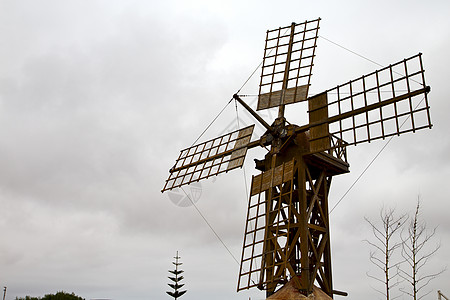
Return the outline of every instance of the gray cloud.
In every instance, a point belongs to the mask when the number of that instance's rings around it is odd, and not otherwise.
[[[143,3],[139,1],[0,1],[0,32],[3,38],[0,51],[0,230],[2,237],[0,244],[0,283],[8,287],[8,299],[27,295],[40,296],[63,289],[87,298],[140,299],[165,299],[167,270],[176,251],[180,250],[185,264],[187,292],[185,299],[264,298],[259,291],[235,293],[238,266],[193,206],[181,209],[160,192],[170,168],[181,150],[192,143],[258,65],[264,44],[265,30],[322,16],[321,35],[383,64],[423,51],[427,81],[433,88],[429,95],[434,128],[394,139],[383,153],[331,214],[335,286],[350,293],[349,300],[375,294],[365,273],[368,268],[368,250],[361,241],[369,235],[363,217],[375,217],[382,204],[396,206],[399,211],[413,211],[418,193],[423,197],[423,214],[432,227],[437,225],[442,248],[434,264],[446,264],[450,226],[446,213],[449,208],[446,203],[449,147],[446,92],[447,42],[442,36],[446,36],[448,3],[439,0],[427,5],[417,1],[395,4],[382,1],[375,6],[355,2],[321,5],[292,3],[289,11],[269,1],[224,4],[200,1],[167,1],[163,3]],[[233,254],[239,260],[246,210],[246,192],[242,171],[237,170],[202,183],[202,194],[196,205]],[[374,70],[376,66],[320,38],[311,88],[318,92]],[[384,144],[380,142],[349,148],[351,173],[334,178],[330,203],[333,207]],[[234,106],[230,105],[222,116],[204,136],[203,140],[218,135],[236,119]],[[262,158],[264,150],[251,150],[245,166],[247,180],[254,173],[252,158]],[[258,71],[242,92],[248,94],[257,94]],[[288,108],[294,122],[303,123],[302,110],[293,106]],[[431,288],[445,290],[448,274],[444,274]],[[254,121],[240,109],[241,123]],[[271,114],[262,112],[269,122]]]

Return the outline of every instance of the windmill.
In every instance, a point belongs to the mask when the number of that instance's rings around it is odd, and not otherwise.
[[[306,295],[311,294],[314,284],[331,297],[336,294],[346,294],[333,289],[329,221],[328,196],[333,176],[350,172],[346,147],[432,127],[427,96],[431,88],[425,84],[424,70],[420,53],[315,95],[308,96],[319,26],[320,18],[267,31],[258,98],[257,111],[278,107],[278,116],[271,125],[262,118],[236,94],[232,97],[249,111],[266,130],[262,136],[252,141],[254,124],[182,150],[173,167],[162,191],[166,191],[242,167],[248,150],[257,147],[269,149],[262,160],[255,159],[256,169],[262,173],[252,177],[238,282],[238,291],[255,287],[266,291],[268,297],[290,280],[300,292]],[[308,108],[308,123],[301,126],[289,123],[285,116],[285,105],[306,101]]]

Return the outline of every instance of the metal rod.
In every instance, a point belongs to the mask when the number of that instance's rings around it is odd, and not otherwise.
[[[332,293],[336,295],[343,296],[348,296],[348,293],[343,291],[333,290]]]
[[[273,133],[273,130],[271,126],[254,111],[236,94],[234,94],[233,97],[236,100],[246,109],[251,113],[253,117],[254,117],[268,130],[272,133]]]

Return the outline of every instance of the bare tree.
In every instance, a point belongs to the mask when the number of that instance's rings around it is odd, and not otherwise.
[[[420,199],[418,200],[414,216],[405,235],[402,231],[402,255],[406,262],[405,267],[399,267],[399,274],[408,284],[410,288],[401,288],[400,290],[411,297],[415,300],[418,300],[429,294],[431,291],[425,293],[421,291],[429,284],[429,282],[445,271],[445,267],[438,272],[429,274],[424,274],[422,270],[429,260],[440,248],[440,244],[438,243],[431,249],[427,247],[431,239],[435,236],[437,227],[433,228],[431,231],[427,231],[426,222],[419,220]]]
[[[374,289],[386,297],[386,300],[398,298],[400,296],[391,297],[391,289],[399,284],[398,278],[398,266],[403,261],[392,261],[394,252],[402,246],[401,239],[395,237],[399,234],[402,227],[408,219],[406,214],[395,216],[395,210],[393,209],[382,208],[380,211],[381,226],[377,225],[366,217],[364,218],[370,225],[375,238],[374,241],[365,240],[373,249],[370,253],[369,259],[377,268],[383,272],[383,276],[377,276],[367,273],[369,277],[384,285],[384,291],[378,289]],[[396,280],[393,284],[393,280]]]

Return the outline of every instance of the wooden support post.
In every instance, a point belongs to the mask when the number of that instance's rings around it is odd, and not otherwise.
[[[299,213],[300,219],[298,220],[299,224],[300,238],[300,273],[301,291],[307,295],[311,292],[310,287],[311,283],[309,255],[308,254],[309,250],[308,229],[308,222],[306,213],[307,209],[307,202],[306,179],[305,173],[306,171],[305,161],[302,158],[298,166],[298,189]]]

